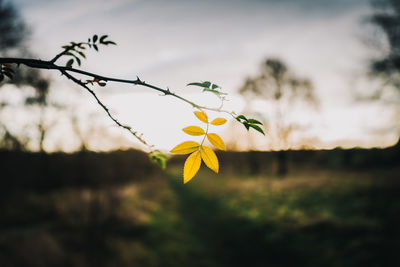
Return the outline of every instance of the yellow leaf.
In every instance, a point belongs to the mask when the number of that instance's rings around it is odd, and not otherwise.
[[[205,134],[205,131],[201,128],[197,126],[188,126],[190,127],[186,127],[182,129],[184,132],[190,135],[195,136],[200,136]]]
[[[195,111],[194,113],[199,120],[205,123],[208,123],[208,118],[205,112]]]
[[[186,160],[184,166],[184,184],[186,184],[188,182],[195,176],[199,169],[201,164],[201,156],[199,151],[196,151],[190,155]]]
[[[200,149],[201,158],[202,158],[204,162],[207,166],[208,167],[215,172],[218,173],[219,169],[219,164],[217,156],[211,148],[205,146],[201,146]]]
[[[198,149],[200,145],[199,143],[192,141],[186,141],[182,143],[173,148],[170,152],[176,154],[187,154],[192,152]]]
[[[218,149],[222,150],[226,150],[226,147],[223,141],[217,134],[213,133],[209,133],[208,135],[207,133],[207,137],[211,144],[215,146]]]
[[[211,123],[211,124],[216,125],[221,125],[225,124],[227,120],[223,118],[218,118],[214,119]]]

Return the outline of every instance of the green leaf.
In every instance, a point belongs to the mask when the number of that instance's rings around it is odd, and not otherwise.
[[[265,135],[264,131],[257,125],[251,124],[249,126],[259,132],[263,134],[264,135]]]
[[[97,51],[98,51],[98,49],[97,45],[93,44],[93,48]]]
[[[165,169],[166,165],[166,162],[168,158],[168,156],[160,151],[161,150],[155,150],[151,152],[150,152],[149,156],[151,161],[155,162],[157,164],[163,169]]]
[[[107,41],[103,43],[106,45],[111,44],[113,45],[116,45],[116,43],[112,41]]]
[[[250,127],[250,124],[246,122],[243,123],[243,124],[248,131]]]
[[[154,162],[159,165],[162,169],[165,169],[166,165],[166,160],[163,158],[162,158],[154,155],[150,157],[150,160]]]
[[[70,52],[67,52],[63,54],[65,55],[74,57],[80,67],[81,64],[81,60],[74,54]]]
[[[248,120],[244,115],[240,115],[236,117],[236,120],[240,122],[242,121],[240,120],[248,121]]]
[[[166,167],[166,160],[162,158],[158,157],[157,160],[158,165],[163,169],[167,168]]]
[[[221,88],[221,87],[215,84],[212,84],[212,87],[210,88],[214,89]]]
[[[84,53],[79,51],[79,53],[78,51],[79,55],[83,56],[82,57],[86,59],[86,57]]]
[[[164,159],[168,159],[169,158],[168,155],[165,154],[161,152],[158,152],[157,155],[157,157],[164,158]]]
[[[66,67],[71,67],[73,65],[74,61],[74,59],[70,59],[66,64]]]
[[[107,35],[103,35],[102,37],[101,35],[100,42],[100,43],[104,43],[104,40],[109,36]]]
[[[186,85],[189,86],[197,86],[207,89],[214,90],[218,88],[222,88],[221,87],[215,84],[214,84],[209,81],[204,81],[206,82],[193,82]]]
[[[205,83],[202,83],[195,82],[187,84],[187,86],[197,86],[204,87],[208,88],[208,86],[205,86]]]
[[[249,123],[263,125],[260,121],[253,119],[248,119],[248,121]]]
[[[93,38],[93,43],[96,43],[97,39],[98,41],[98,36],[96,35],[94,35]]]
[[[75,55],[75,58],[79,66],[81,66],[81,60],[77,57]]]

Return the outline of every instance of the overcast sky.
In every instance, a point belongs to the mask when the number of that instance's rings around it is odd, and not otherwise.
[[[353,88],[365,84],[364,75],[371,52],[362,39],[366,27],[362,22],[371,11],[367,0],[222,0],[152,0],[143,1],[139,0],[13,0],[31,29],[31,50],[44,59],[48,59],[58,52],[60,46],[70,41],[84,40],[95,33],[109,35],[119,46],[102,49],[101,54],[90,53],[89,58],[82,68],[91,71],[123,78],[133,78],[137,75],[148,82],[196,97],[195,90],[184,86],[188,82],[204,80],[210,80],[222,86],[233,97],[228,107],[240,111],[244,105],[234,94],[247,76],[255,75],[264,59],[271,56],[282,58],[294,73],[311,79],[321,102],[321,109],[317,114],[303,119],[311,124],[308,133],[330,145],[389,145],[394,142],[396,135],[392,133],[384,136],[374,134],[374,130],[389,126],[388,121],[382,120],[379,106],[352,103]],[[158,97],[156,93],[149,93],[144,89],[110,85],[98,92],[119,117],[145,134],[152,144],[166,148],[186,137],[178,131],[193,120],[190,107],[165,97]],[[54,83],[65,88],[68,83],[55,76]],[[88,95],[83,94],[82,104],[92,101]]]

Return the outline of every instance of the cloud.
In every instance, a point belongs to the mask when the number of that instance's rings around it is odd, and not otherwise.
[[[58,52],[60,45],[69,41],[85,38],[94,33],[108,34],[118,43],[118,47],[108,48],[101,51],[101,57],[96,53],[88,54],[89,60],[85,62],[84,68],[93,71],[117,76],[123,78],[132,78],[138,75],[148,81],[164,87],[179,88],[184,91],[186,82],[201,80],[211,80],[223,86],[227,91],[234,92],[246,76],[256,74],[261,61],[268,56],[280,57],[296,72],[313,80],[320,96],[324,98],[328,108],[326,115],[334,125],[335,120],[330,117],[334,109],[348,97],[347,77],[343,74],[362,67],[361,58],[366,55],[363,45],[355,36],[361,17],[368,12],[369,0],[363,0],[206,0],[159,0],[147,1],[115,0],[71,0],[67,1],[41,0],[15,0],[24,15],[32,25],[34,34],[32,45],[41,57],[46,58]],[[120,108],[126,113],[131,108],[128,103]],[[113,85],[106,88],[108,91],[118,87]],[[348,134],[344,131],[339,136]],[[339,116],[345,116],[344,111]]]

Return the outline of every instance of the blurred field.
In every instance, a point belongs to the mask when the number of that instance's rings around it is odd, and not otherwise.
[[[101,155],[93,153],[83,154],[43,156],[42,161],[47,162],[45,176],[37,175],[36,163],[28,166],[38,155],[23,155],[30,160],[22,160],[20,154],[17,160],[6,157],[20,167],[18,171],[9,169],[2,176],[0,230],[0,266],[400,266],[400,261],[397,254],[400,247],[400,167],[395,164],[348,168],[332,168],[315,163],[315,158],[308,164],[301,164],[292,156],[289,173],[285,178],[275,176],[262,164],[259,173],[252,173],[248,163],[255,156],[249,153],[222,156],[225,160],[220,176],[213,173],[204,167],[193,181],[186,185],[182,184],[180,160],[172,161],[166,173],[147,162],[146,157],[140,153],[115,152]],[[20,182],[4,182],[8,176],[18,180],[18,176],[12,176],[20,172],[24,161],[26,171],[34,172],[40,184],[20,178]],[[267,153],[261,153],[254,158],[261,162]],[[63,162],[69,162],[68,168],[61,167]],[[62,180],[51,183],[51,179]],[[76,178],[67,179],[70,174]],[[78,173],[85,173],[77,178]],[[94,177],[99,177],[98,183]]]

